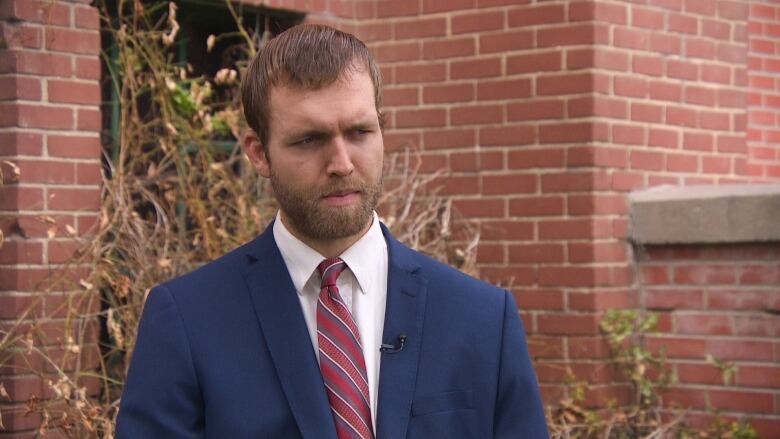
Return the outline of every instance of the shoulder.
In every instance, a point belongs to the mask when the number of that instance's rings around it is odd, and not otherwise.
[[[507,291],[494,285],[468,275],[449,265],[412,249],[396,240],[392,235],[386,233],[390,263],[401,264],[415,275],[426,282],[429,298],[436,300],[445,300],[452,303],[473,303],[479,300],[480,306],[503,309],[506,299]]]

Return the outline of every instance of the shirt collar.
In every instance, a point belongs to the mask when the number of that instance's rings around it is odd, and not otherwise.
[[[301,241],[288,230],[283,223],[278,212],[273,227],[274,238],[287,267],[292,281],[298,293],[302,294],[304,287],[311,277],[315,275],[317,266],[326,258]],[[378,215],[374,212],[371,227],[362,237],[339,256],[344,261],[359,283],[361,291],[365,294],[373,287],[373,272],[378,269],[377,258],[381,257],[381,252],[386,252],[386,243],[380,227]]]

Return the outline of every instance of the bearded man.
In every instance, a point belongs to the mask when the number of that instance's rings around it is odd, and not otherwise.
[[[154,288],[146,303],[117,419],[118,438],[482,438],[547,438],[545,418],[516,305],[510,293],[474,279],[405,247],[393,238],[374,212],[382,186],[383,153],[380,70],[365,45],[355,37],[326,26],[300,25],[277,36],[260,51],[247,70],[242,90],[245,116],[251,128],[243,140],[246,153],[260,174],[269,179],[280,207],[275,221],[255,240],[189,274]]]

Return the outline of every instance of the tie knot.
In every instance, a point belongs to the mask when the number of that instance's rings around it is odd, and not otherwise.
[[[317,268],[322,279],[321,284],[321,288],[335,286],[337,279],[340,274],[346,267],[346,263],[339,258],[330,258],[321,262]]]

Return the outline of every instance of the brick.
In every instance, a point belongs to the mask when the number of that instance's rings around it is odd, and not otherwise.
[[[0,107],[0,113],[5,113],[11,126],[17,126],[23,128],[62,129],[71,129],[73,126],[73,112],[70,108],[54,107],[45,107],[38,105],[19,104],[17,105],[7,105]]]
[[[697,128],[697,115],[696,111],[690,109],[678,107],[670,107],[672,106],[666,108],[666,124]]]
[[[549,266],[545,265],[538,268],[539,278],[539,285],[544,286],[569,286],[573,287],[603,285],[607,283],[609,279],[605,275],[609,272],[601,267],[560,266]]]
[[[64,55],[41,52],[17,51],[7,51],[4,53],[0,53],[0,64],[2,64],[2,57],[6,57],[7,61],[10,65],[10,68],[6,70],[18,73],[24,73],[49,76],[70,76],[72,72],[71,57]]]
[[[696,35],[699,33],[699,19],[694,16],[672,13],[668,13],[668,30],[672,32]]]
[[[517,125],[513,126],[505,126],[490,128],[481,128],[479,134],[479,143],[483,146],[503,146],[531,144],[535,142],[535,127],[531,125]]]
[[[563,118],[564,110],[564,101],[556,99],[552,100],[535,100],[524,102],[512,103],[507,106],[507,117],[509,121],[523,121],[532,120],[555,119],[559,119]]]
[[[20,211],[25,210],[41,210],[43,207],[43,191],[38,188],[8,186],[0,187],[0,210]]]
[[[626,262],[627,248],[624,243],[610,242],[608,243],[569,243],[567,246],[569,262]]]
[[[717,3],[711,0],[684,0],[684,11],[687,12],[700,15],[705,15],[710,16],[715,15],[717,9]]]
[[[481,199],[459,199],[453,200],[453,208],[461,214],[470,218],[500,218],[506,216],[505,205],[503,199],[489,199],[483,198]]]
[[[541,333],[553,335],[555,334],[564,335],[590,335],[599,333],[597,316],[593,315],[561,314],[551,314],[542,314],[538,316],[538,326]]]
[[[542,197],[532,197],[514,198],[510,200],[509,207],[510,216],[530,217],[543,216],[556,216],[563,215],[564,211],[564,206],[563,197],[555,196],[544,196]]]
[[[663,107],[659,105],[639,103],[631,103],[631,113],[630,117],[632,121],[648,122],[653,123],[658,123],[662,122],[663,116]]]
[[[659,310],[671,310],[682,309],[699,310],[703,309],[704,303],[704,294],[702,290],[694,289],[647,289],[643,295],[644,304],[648,309]]]
[[[42,183],[65,184],[71,184],[75,182],[75,170],[73,162],[60,162],[44,160],[16,160],[15,164],[19,167],[20,173],[19,181],[27,183]]]
[[[627,192],[637,190],[645,187],[645,179],[643,173],[619,171],[614,171],[612,178],[612,189],[623,192]]]
[[[667,34],[651,33],[649,39],[649,47],[651,51],[661,53],[661,54],[676,55],[681,52],[682,42],[681,37],[671,34]]]
[[[560,263],[564,262],[564,246],[560,244],[523,244],[521,245],[512,245],[508,247],[509,263]]]
[[[617,47],[622,47],[630,49],[645,50],[649,49],[649,41],[650,39],[648,31],[619,27],[618,27],[613,30],[614,45]]]
[[[498,105],[472,105],[470,106],[458,106],[450,110],[450,123],[454,125],[482,124],[491,123],[499,123],[503,122],[504,116],[504,110],[502,106]]]
[[[592,237],[593,226],[589,219],[570,219],[566,220],[547,220],[538,224],[539,238],[543,240],[570,239],[583,239]]]
[[[525,310],[563,310],[563,293],[558,289],[530,289],[524,288],[516,292],[512,291],[519,308]],[[538,344],[539,348],[532,347],[534,345],[533,339],[529,338],[529,349],[531,349],[531,355],[535,358],[551,358],[560,357],[563,351],[563,347],[560,339],[556,340],[546,340],[542,343]]]
[[[572,194],[567,199],[567,213],[572,216],[607,214],[625,214],[627,210],[627,201],[623,195],[576,195]]]
[[[638,77],[622,76],[614,77],[614,91],[617,96],[640,97],[646,97],[648,92],[648,84],[646,80]]]
[[[80,185],[98,185],[103,182],[102,173],[102,167],[100,163],[76,163],[76,183]]]
[[[75,61],[75,67],[74,72],[77,77],[83,79],[100,79],[101,73],[100,60],[96,57],[74,57]]]
[[[536,88],[537,95],[561,95],[583,93],[592,91],[593,75],[589,73],[576,73],[567,75],[545,76],[537,77]]]
[[[424,64],[420,64],[400,65],[396,67],[396,82],[400,84],[411,83],[419,83],[442,82],[446,79],[446,65],[438,63],[428,63]]]
[[[551,52],[537,52],[529,54],[511,56],[507,57],[507,74],[518,74],[545,71],[557,71],[562,69],[561,51],[553,51]]]
[[[451,11],[456,11],[474,8],[476,4],[476,0],[423,0],[422,9],[424,13],[433,13]]]
[[[633,150],[635,151],[631,151],[630,161],[631,165],[631,169],[636,169],[654,171],[660,171],[664,170],[665,158],[664,154],[657,152]]]
[[[688,57],[707,59],[715,59],[715,45],[712,41],[691,37],[687,37],[684,42],[684,55]]]
[[[10,156],[19,155],[29,155],[36,156],[42,154],[43,146],[43,136],[39,133],[11,131],[0,132],[0,156],[6,155]]]
[[[613,142],[620,144],[637,145],[641,145],[645,144],[645,128],[641,126],[629,125],[616,125],[618,124],[612,126],[612,138]]]
[[[50,188],[47,188],[47,208],[51,210],[67,210],[78,211],[80,210],[93,211],[100,209],[100,193],[99,189]]]
[[[47,137],[47,150],[49,155],[57,157],[76,158],[99,158],[101,150],[100,137],[74,136],[49,134]]]
[[[410,106],[419,105],[418,92],[418,88],[414,87],[398,88],[388,88],[383,91],[383,103],[387,106]]]
[[[632,70],[634,73],[653,76],[662,76],[664,69],[664,63],[662,58],[658,56],[645,56],[634,54],[632,61]]]
[[[709,133],[701,133],[685,132],[683,135],[683,148],[687,150],[698,151],[714,151],[714,142],[713,135]]]
[[[472,172],[486,170],[500,170],[504,169],[504,153],[500,151],[477,152],[452,153],[449,156],[450,169],[455,172]]]
[[[698,171],[698,156],[683,154],[667,154],[666,170],[670,172],[683,172],[694,173]]]
[[[372,23],[361,23],[357,25],[356,32],[357,36],[363,41],[368,43],[376,41],[382,41],[391,40],[393,35],[393,27],[391,22],[374,22]],[[391,2],[391,0],[386,0],[387,4]]]
[[[421,134],[418,132],[410,132],[406,131],[402,132],[396,131],[385,131],[384,136],[384,141],[385,149],[390,152],[404,152],[411,149],[414,149],[422,145],[421,138]]]
[[[594,20],[616,24],[627,24],[627,8],[625,5],[596,2],[571,2],[569,5],[569,15],[568,17],[570,21],[594,21]]]
[[[423,103],[430,103],[459,102],[465,102],[474,100],[474,86],[471,84],[465,84],[459,83],[457,84],[433,85],[425,86],[423,90]]]
[[[101,114],[99,110],[81,108],[77,110],[77,128],[82,131],[92,131],[97,132],[101,130],[102,124]]]
[[[696,80],[699,75],[699,68],[697,64],[688,60],[677,60],[671,59],[666,62],[666,70],[669,77],[677,79],[692,80]]]
[[[46,49],[54,51],[84,54],[98,54],[100,50],[100,37],[98,32],[94,31],[83,31],[49,27],[45,29],[44,41]]]
[[[510,169],[545,168],[560,168],[564,166],[564,152],[562,148],[526,149],[513,150],[508,153],[508,165]]]
[[[721,88],[717,90],[717,104],[719,107],[732,108],[736,108],[741,109],[745,108],[746,102],[746,97],[744,91],[733,90]]]
[[[534,31],[522,29],[517,31],[503,32],[496,34],[479,35],[479,49],[480,53],[485,53],[508,52],[516,50],[530,49],[534,47]]]
[[[76,104],[99,105],[101,101],[101,91],[98,83],[90,83],[56,80],[47,80],[48,92],[48,101],[53,102],[72,103]]]
[[[396,112],[396,126],[399,128],[435,127],[444,126],[446,122],[446,110],[442,109],[412,109],[408,110],[400,110]]]
[[[658,29],[663,28],[663,25],[665,17],[664,13],[655,9],[646,9],[634,6],[631,11],[631,26],[652,29]]]
[[[426,130],[423,135],[423,143],[426,149],[456,148],[471,147],[477,144],[475,129],[447,129],[445,130]]]
[[[674,316],[676,332],[683,334],[706,335],[731,335],[733,332],[730,317],[722,315],[694,314],[690,313],[678,313]]]
[[[626,119],[628,112],[628,104],[623,100],[594,95],[595,96],[589,96],[569,99],[567,105],[567,113],[568,117],[578,117],[601,116],[616,119]]]
[[[538,184],[536,175],[530,174],[511,174],[509,175],[482,175],[482,193],[486,195],[500,195],[513,194],[532,193],[536,192]]]
[[[493,59],[481,59],[461,61],[452,61],[450,64],[450,73],[451,79],[461,79],[476,78],[495,77],[501,75],[501,58],[495,58]]]
[[[593,190],[603,190],[610,188],[610,183],[608,175],[596,172],[566,172],[562,173],[554,172],[542,175],[542,192],[548,193],[553,192],[585,192]]]
[[[564,18],[565,12],[564,5],[560,4],[542,4],[510,10],[508,16],[508,24],[512,27],[521,27],[545,24],[560,23],[564,22]]]
[[[74,9],[75,23],[78,28],[93,30],[100,30],[100,15],[97,8],[86,6],[75,6]]]
[[[682,358],[703,359],[708,351],[708,347],[706,341],[700,338],[694,338],[679,336],[670,337],[666,336],[647,336],[646,341],[647,349],[656,354],[663,352],[671,358]]]
[[[753,413],[773,413],[774,404],[772,393],[713,389],[708,392],[711,406],[719,409],[726,410]]]
[[[509,99],[526,98],[531,96],[531,80],[527,78],[515,79],[492,81],[479,81],[477,85],[477,100],[502,100]]]
[[[394,32],[395,38],[399,40],[412,38],[439,37],[446,35],[447,26],[446,19],[442,18],[432,18],[428,19],[420,19],[412,21],[394,22]]]
[[[410,16],[420,14],[420,0],[381,0],[376,4],[377,14],[380,18],[389,17]]]
[[[742,64],[746,62],[747,56],[747,51],[743,45],[723,43],[718,43],[717,48],[717,59],[724,62],[731,63],[737,63]],[[770,53],[774,51],[771,42],[770,44]],[[752,42],[757,40],[752,40]]]
[[[42,32],[40,27],[31,25],[24,23],[2,22],[0,25],[0,46],[13,49],[29,48],[34,49],[40,49],[42,44]]]
[[[713,65],[710,65],[702,67],[701,72],[701,80],[704,82],[710,82],[720,84],[725,84],[727,85],[731,83],[731,69],[727,67],[723,66]]]
[[[741,386],[757,387],[766,389],[771,388],[780,388],[780,366],[774,365],[740,365],[737,371],[736,383]]]
[[[458,57],[473,56],[476,52],[476,45],[474,37],[468,37],[464,38],[454,38],[437,41],[433,40],[425,40],[422,44],[422,53],[424,59],[454,58]]]
[[[576,142],[587,142],[592,140],[592,126],[588,123],[577,123],[561,124],[557,123],[555,124],[547,124],[539,126],[539,139],[540,143],[553,143]]]
[[[564,46],[590,44],[605,44],[609,43],[609,30],[606,25],[599,23],[585,23],[581,24],[569,24],[565,26],[555,27],[545,27],[537,30],[537,47],[542,48],[560,46]]]
[[[702,35],[719,40],[729,40],[731,37],[731,25],[727,22],[708,19],[702,19],[701,23],[702,25],[701,31]]]
[[[720,0],[718,3],[718,16],[727,19],[733,19],[738,21],[747,19],[748,13],[748,5],[742,2],[726,0]]]
[[[648,89],[649,97],[654,100],[674,102],[681,102],[682,100],[683,90],[680,84],[666,82],[666,81],[661,80],[659,81],[650,81]]]
[[[474,32],[479,32],[504,29],[504,11],[488,11],[484,12],[471,13],[460,15],[456,15],[451,18],[451,29],[453,34],[458,34]]]
[[[412,61],[420,59],[420,48],[418,42],[414,41],[415,42],[406,42],[398,44],[388,44],[374,47],[373,52],[379,62],[386,63],[400,61]]]
[[[566,51],[566,66],[568,70],[573,70],[598,67],[604,69],[624,72],[628,70],[629,62],[629,56],[625,52],[609,50],[600,47],[594,48],[574,48]]]
[[[0,101],[7,100],[29,100],[36,101],[41,99],[41,83],[39,79],[19,76],[11,76],[7,77],[0,77]]]

